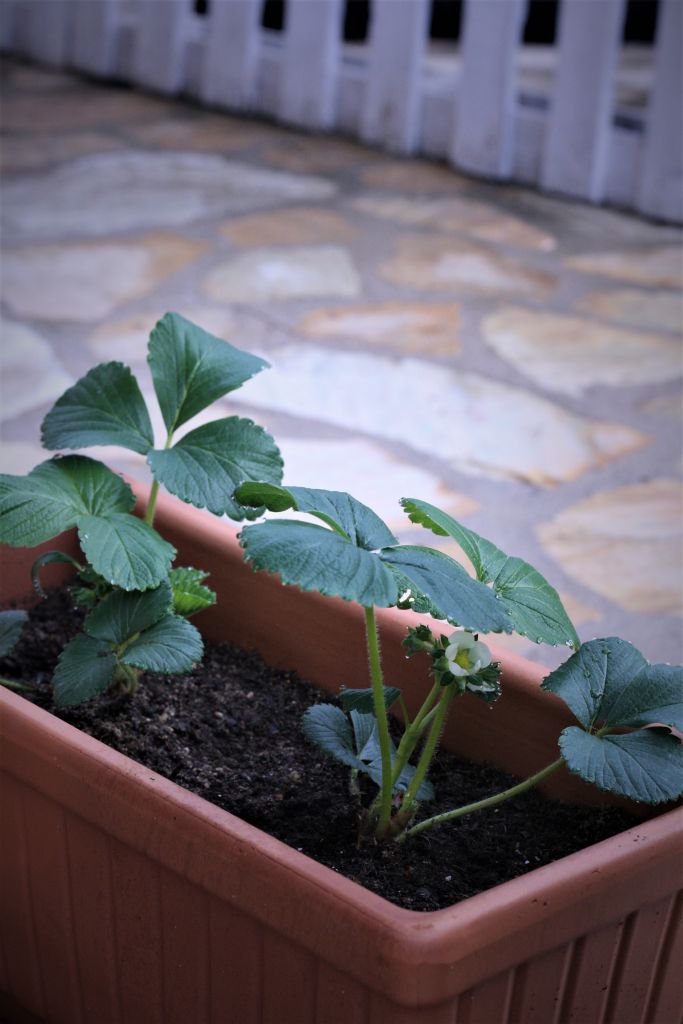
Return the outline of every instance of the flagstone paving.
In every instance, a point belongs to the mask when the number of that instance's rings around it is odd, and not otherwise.
[[[312,135],[11,62],[4,63],[2,170],[3,267],[1,290],[3,317],[1,469],[19,474],[41,461],[39,423],[57,395],[97,361],[121,360],[133,366],[150,407],[158,444],[163,443],[163,427],[146,361],[146,336],[162,313],[174,308],[218,336],[264,356],[272,367],[183,428],[183,432],[217,415],[251,415],[280,439],[288,483],[349,490],[377,509],[400,539],[430,543],[467,562],[454,542],[411,525],[397,504],[400,496],[423,497],[533,564],[558,588],[582,638],[620,633],[658,661],[683,657],[681,265],[681,229],[511,186],[476,181],[437,163],[392,157],[344,139]],[[100,447],[88,451],[135,477],[148,475],[144,458],[133,452]],[[553,666],[567,655],[514,636],[500,638],[500,645]]]
[[[484,336],[490,346],[521,373],[548,390],[569,395],[579,395],[588,389],[599,385],[616,386],[629,386],[668,381],[681,374],[681,350],[679,340],[651,332],[635,331],[574,316],[507,307],[486,318],[482,325]]]

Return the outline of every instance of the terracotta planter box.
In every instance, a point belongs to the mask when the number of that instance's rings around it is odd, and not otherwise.
[[[253,1024],[506,1024],[674,1022],[680,1013],[681,937],[675,890],[680,882],[680,810],[637,824],[628,832],[440,912],[416,913],[391,904],[3,690],[2,743],[3,782],[1,892],[4,931],[0,971],[0,988],[28,1010],[52,1024]],[[350,605],[299,593],[245,567],[232,530],[202,514],[163,498],[159,504],[158,528],[180,549],[182,563],[209,569],[220,601],[200,622],[208,638],[232,638],[333,691],[342,683],[367,685],[361,612]],[[445,742],[462,752],[519,773],[532,772],[556,757],[555,737],[567,720],[561,703],[537,690],[542,670],[517,658],[505,657],[505,695],[493,711],[465,697]],[[387,677],[404,688],[413,707],[428,683],[425,661],[406,661],[398,646],[407,622],[406,612],[381,615]],[[28,592],[27,570],[36,552],[3,550],[5,600]],[[554,779],[553,792],[593,799],[595,794],[567,777]],[[299,651],[295,637],[303,621],[317,640]],[[523,735],[515,734],[514,719],[525,722]]]

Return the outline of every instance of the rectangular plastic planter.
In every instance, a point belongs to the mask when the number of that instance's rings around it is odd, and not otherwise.
[[[668,1024],[679,1018],[681,993],[680,836],[682,810],[669,811],[604,842],[439,913],[403,911],[4,690],[2,700],[2,936],[0,990],[50,1024],[375,1024],[624,1024]],[[333,691],[345,685],[368,685],[361,612],[356,607],[281,587],[275,579],[245,567],[232,530],[203,514],[161,498],[157,526],[178,547],[181,563],[209,569],[220,601],[200,623],[207,637],[233,639]],[[539,691],[540,668],[506,655],[504,696],[492,712],[475,699],[464,698],[445,742],[463,753],[525,775],[556,758],[556,737],[567,721],[561,703]],[[391,611],[380,616],[388,680],[405,688],[410,707],[428,684],[426,662],[406,661],[399,647],[409,615]],[[3,550],[4,600],[28,594],[28,568],[37,552]],[[558,794],[594,799],[575,779],[557,777],[550,789]]]

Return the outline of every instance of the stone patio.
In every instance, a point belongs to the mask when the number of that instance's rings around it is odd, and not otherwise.
[[[403,494],[437,503],[508,551],[534,562],[559,589],[583,639],[619,633],[655,660],[680,661],[682,652],[683,506],[681,422],[681,232],[627,215],[468,179],[436,164],[393,158],[338,138],[316,137],[5,61],[3,73],[2,471],[23,473],[48,456],[38,443],[40,421],[56,397],[96,362],[118,358],[134,367],[147,398],[153,394],[145,361],[147,333],[166,310],[175,309],[217,335],[265,356],[273,365],[221,409],[251,415],[273,432],[282,447],[288,483],[348,490],[377,509],[401,539],[440,541],[409,526],[396,501]],[[141,456],[107,448],[93,452],[134,477],[147,475]],[[552,666],[566,655],[511,636],[501,644]]]

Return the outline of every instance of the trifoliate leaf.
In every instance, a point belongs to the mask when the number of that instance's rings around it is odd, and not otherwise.
[[[84,634],[80,634],[67,644],[60,656],[53,678],[54,695],[56,704],[60,706],[75,705],[88,700],[107,689],[113,680],[116,664],[116,660],[111,648],[107,643]]]
[[[5,656],[16,644],[21,634],[24,625],[28,618],[27,612],[23,610],[8,610],[0,612],[0,657]]]
[[[385,607],[395,603],[397,594],[395,578],[375,554],[358,547],[329,529],[312,524],[289,520],[272,520],[243,528],[240,535],[240,542],[245,551],[245,557],[256,568],[279,574],[283,583],[296,585],[305,591],[316,590],[323,594],[340,597],[367,606],[375,605]]]
[[[374,712],[373,688],[350,688],[342,687],[339,693],[339,699],[343,709],[348,712],[354,710],[364,713]],[[401,695],[401,690],[395,687],[383,687],[384,700],[387,710]]]
[[[640,730],[631,734],[596,736],[576,727],[568,727],[560,736],[559,745],[570,771],[602,789],[642,802],[653,804],[676,799],[683,790],[683,746],[676,737],[649,730]]]
[[[472,563],[478,580],[484,583],[490,583],[509,613],[515,631],[536,641],[554,645],[565,644],[576,649],[581,645],[578,636],[563,607],[558,594],[538,571],[521,559],[509,557],[492,543],[456,521],[453,517],[424,501],[404,498],[401,503],[412,522],[426,527],[439,536],[451,536],[459,545]]]
[[[0,475],[0,542],[15,546],[35,546],[74,526],[82,516],[127,512],[133,508],[135,500],[132,490],[122,479],[101,463],[83,456],[69,456],[47,460],[36,467],[26,476]]]
[[[140,591],[128,591],[116,590],[106,596],[86,618],[84,628],[87,635],[116,644],[120,644],[152,625],[169,612],[172,600],[171,589],[168,582],[164,582],[154,590]]]
[[[139,638],[131,643],[126,649],[120,660],[124,663],[142,669],[164,674],[175,674],[189,671],[202,657],[203,647],[201,636],[197,629],[184,618],[169,613],[142,633]]]
[[[649,665],[640,652],[628,642],[615,637],[588,641],[567,661],[544,680],[542,688],[562,698],[584,727],[588,729],[598,723],[606,727],[629,726],[642,726],[655,723],[683,729],[683,669],[665,665]]]
[[[383,521],[367,506],[345,492],[299,487],[269,487],[252,481],[241,486],[236,496],[239,501],[252,506],[264,506],[271,511],[282,511],[290,509],[314,515],[332,527],[339,527],[355,546],[371,551],[396,543],[396,539]]]
[[[170,433],[222,396],[238,388],[245,382],[268,365],[265,361],[239,349],[205,331],[176,313],[167,313],[156,325],[150,335],[148,359],[156,393],[166,427]]]
[[[85,516],[80,518],[78,524],[81,547],[93,568],[110,583],[125,590],[145,590],[157,587],[166,578],[176,550],[158,534],[154,529],[132,515],[124,514],[115,514],[107,517]]]
[[[488,587],[470,577],[461,565],[442,552],[423,547],[402,545],[383,549],[379,554],[381,560],[397,570],[413,584],[419,592],[427,596],[451,623],[484,632],[511,632],[510,619],[502,603]]]
[[[173,612],[178,615],[189,617],[216,603],[216,593],[209,588],[203,585],[203,581],[209,576],[208,572],[189,567],[179,567],[171,570],[168,579],[172,589]]]
[[[119,445],[144,455],[154,444],[153,430],[145,402],[136,379],[129,368],[119,361],[97,365],[59,398],[44,420],[42,426],[42,443],[46,449],[82,448],[98,445]]]
[[[229,417],[205,424],[187,434],[170,449],[150,451],[147,460],[156,479],[173,494],[198,507],[205,507],[217,515],[226,514],[234,519],[256,518],[261,511],[245,508],[233,499],[234,491],[242,481],[255,478],[278,484],[282,475],[282,458],[273,438],[265,430],[248,419],[237,417]]]

